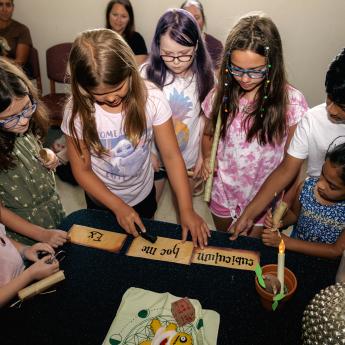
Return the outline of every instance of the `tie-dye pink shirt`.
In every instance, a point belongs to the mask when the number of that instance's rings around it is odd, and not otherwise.
[[[279,164],[283,158],[287,134],[281,144],[275,146],[268,144],[261,146],[256,139],[249,143],[246,139],[247,134],[243,127],[243,121],[246,115],[245,111],[252,104],[242,96],[239,103],[239,113],[227,129],[225,138],[220,140],[217,152],[217,173],[214,179],[210,206],[211,212],[220,217],[225,217],[238,218],[244,209],[254,197],[265,180],[270,174]],[[298,123],[308,108],[305,98],[301,92],[291,86],[288,86],[289,105],[286,116],[288,125],[290,127]],[[209,119],[212,106],[212,102],[214,91],[213,89],[208,95],[201,106],[205,114]],[[255,224],[262,224],[261,220]]]

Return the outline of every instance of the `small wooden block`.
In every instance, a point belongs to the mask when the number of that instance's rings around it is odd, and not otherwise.
[[[171,306],[171,311],[179,327],[180,327],[193,322],[195,319],[195,311],[194,307],[188,298],[185,297],[172,303]]]

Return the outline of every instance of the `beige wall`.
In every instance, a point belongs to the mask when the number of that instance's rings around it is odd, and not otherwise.
[[[309,104],[313,106],[323,101],[324,97],[324,78],[329,62],[341,48],[345,46],[345,0],[243,0],[239,1],[223,0],[203,0],[208,24],[207,31],[223,41],[236,18],[251,10],[262,10],[270,15],[279,28],[283,41],[286,64],[290,82],[302,91],[308,99]],[[26,24],[30,28],[34,44],[40,52],[41,73],[43,77],[44,89],[47,93],[48,82],[46,78],[45,59],[45,50],[51,45],[67,41],[72,41],[77,33],[84,30],[104,26],[104,12],[108,0],[15,0],[15,9],[14,18]],[[144,37],[149,47],[156,22],[166,8],[179,6],[182,1],[164,0],[131,0],[135,11],[136,25],[137,29]]]

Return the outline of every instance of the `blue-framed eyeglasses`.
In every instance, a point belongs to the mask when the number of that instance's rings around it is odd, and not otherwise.
[[[263,70],[249,69],[244,69],[230,65],[228,68],[230,73],[235,76],[240,77],[241,77],[245,74],[247,74],[248,77],[252,79],[260,79],[265,77],[266,76],[267,68],[261,69]]]
[[[37,102],[33,99],[31,95],[28,95],[30,100],[30,104],[29,104],[23,108],[23,109],[20,113],[13,115],[8,118],[4,120],[0,120],[0,127],[2,127],[5,129],[10,129],[15,127],[18,123],[22,117],[27,118],[31,118],[34,113],[36,110],[37,106]]]

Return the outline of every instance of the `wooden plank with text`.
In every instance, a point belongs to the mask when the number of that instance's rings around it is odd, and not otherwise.
[[[116,253],[120,251],[128,235],[118,233],[85,226],[76,224],[71,227],[68,233],[71,243],[87,246],[112,252],[116,252]]]
[[[260,261],[258,252],[236,249],[225,248],[215,247],[207,247],[203,250],[196,248],[193,253],[192,263],[197,264],[210,265],[214,266],[246,270],[253,270],[254,272],[256,266]]]
[[[136,237],[133,241],[126,255],[131,256],[154,260],[171,262],[188,265],[190,264],[191,259],[193,252],[193,243],[189,241],[183,243],[179,240],[168,238],[158,237],[156,242],[153,244],[149,242],[141,237]]]

